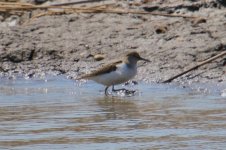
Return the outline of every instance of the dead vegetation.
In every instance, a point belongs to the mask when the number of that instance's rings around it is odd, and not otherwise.
[[[150,15],[155,15],[169,17],[175,17],[192,18],[196,18],[198,17],[193,16],[177,14],[171,14],[155,12],[142,11],[138,10],[126,9],[118,7],[115,3],[98,5],[92,6],[80,6],[80,7],[72,5],[68,7],[64,2],[64,5],[51,5],[47,6],[43,5],[36,5],[28,3],[12,2],[13,3],[4,2],[0,2],[0,11],[6,13],[13,14],[17,14],[21,15],[21,13],[28,12],[35,10],[43,10],[42,12],[38,14],[31,17],[31,19],[43,16],[50,15],[60,15],[64,14],[81,13],[106,13],[125,14],[131,14]]]

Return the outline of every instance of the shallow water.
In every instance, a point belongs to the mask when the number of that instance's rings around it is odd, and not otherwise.
[[[129,87],[139,91],[133,96],[123,96],[105,97],[103,93],[103,86],[90,82],[80,84],[68,79],[58,77],[46,80],[39,79],[27,80],[23,79],[11,80],[2,79],[0,89],[0,149],[32,150],[49,149],[57,150],[66,149],[70,150],[79,149],[87,150],[94,149],[180,149],[225,149],[226,145],[226,98],[221,96],[216,88],[208,92],[199,91],[174,85],[140,84]]]

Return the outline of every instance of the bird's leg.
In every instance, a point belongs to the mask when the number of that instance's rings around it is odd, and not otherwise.
[[[108,85],[105,89],[105,95],[108,96],[109,94],[107,90],[108,90],[109,86]]]
[[[125,91],[126,94],[132,94],[136,92],[135,90],[128,90],[124,88],[118,89],[114,89],[114,85],[112,85],[112,91],[114,92],[121,91]]]

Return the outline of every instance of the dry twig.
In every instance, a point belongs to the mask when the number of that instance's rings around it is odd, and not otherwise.
[[[168,83],[177,78],[191,71],[199,68],[199,67],[211,62],[214,60],[216,60],[216,59],[225,55],[226,55],[226,51],[225,51],[221,53],[206,60],[200,63],[199,64],[188,69],[183,72],[176,75],[172,77],[171,78],[164,81],[162,82],[164,83]]]

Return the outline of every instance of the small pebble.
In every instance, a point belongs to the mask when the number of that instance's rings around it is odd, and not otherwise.
[[[97,62],[98,61],[102,60],[106,57],[102,54],[96,54],[95,56],[94,54],[94,58]]]

